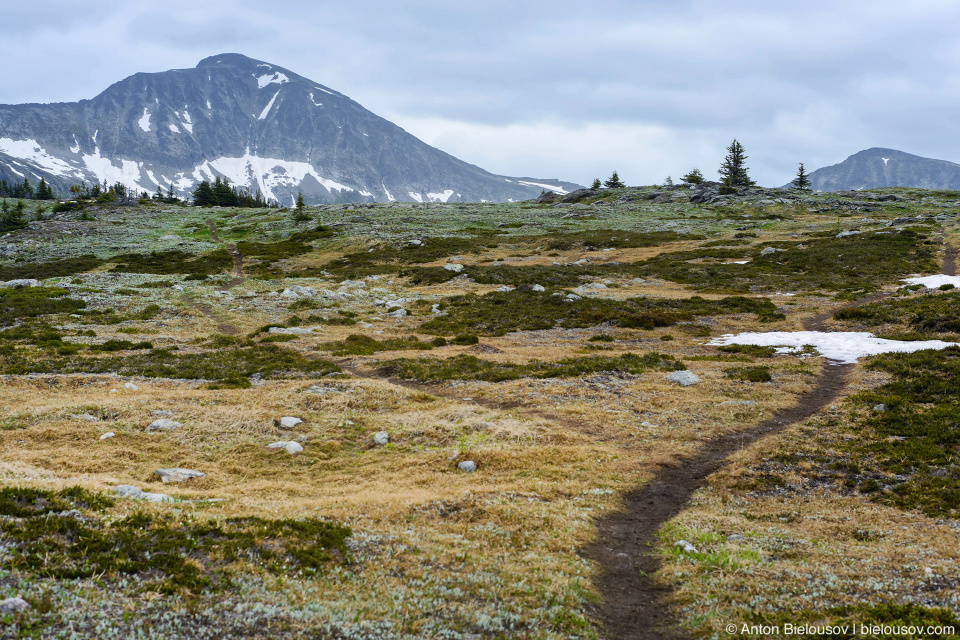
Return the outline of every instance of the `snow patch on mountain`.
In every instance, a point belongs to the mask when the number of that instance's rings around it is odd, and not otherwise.
[[[437,202],[437,201],[446,203],[450,197],[454,194],[454,190],[450,189],[447,189],[440,193],[426,193],[427,197],[433,202]]]
[[[64,177],[71,175],[79,175],[77,169],[61,159],[47,153],[35,139],[20,140],[14,140],[10,138],[0,138],[0,151],[16,158],[28,161],[53,174]]]
[[[261,113],[258,118],[260,120],[264,120],[267,116],[280,92],[281,91],[277,91],[266,106]]]
[[[395,199],[386,187],[385,184],[381,183],[381,185],[386,196],[389,202],[393,202],[396,201],[396,197]]]
[[[313,92],[310,92],[309,96],[312,103],[316,106],[323,106],[323,102],[316,102]]]
[[[140,128],[145,132],[149,132],[151,128],[150,117],[149,110],[145,107],[142,117],[138,121]]]
[[[98,177],[98,181],[106,180],[108,184],[119,182],[128,187],[132,187],[139,191],[146,190],[138,183],[142,178],[139,163],[121,158],[119,168],[108,158],[102,157],[99,147],[95,147],[94,153],[81,156],[87,169]]]
[[[519,185],[520,184],[528,186],[540,187],[554,192],[560,195],[564,195],[569,192],[565,190],[560,186],[526,181],[519,181]]]
[[[300,184],[307,175],[311,176],[329,191],[352,192],[353,188],[323,177],[309,163],[271,158],[263,158],[250,154],[249,150],[241,157],[221,157],[198,165],[193,172],[193,176],[197,181],[206,180],[214,180],[217,174],[226,177],[233,184],[251,189],[258,189],[267,199],[277,199],[273,189],[279,186],[295,186]],[[186,186],[192,186],[191,182],[186,178]],[[182,180],[176,184],[180,186]]]
[[[423,203],[423,198],[421,194],[410,191],[408,191],[408,194],[411,198],[419,203]]]
[[[281,72],[275,72],[277,73],[263,75],[258,78],[258,87],[262,89],[270,84],[276,83],[281,84],[289,82],[289,78]]]
[[[181,132],[177,125],[173,124],[169,124],[168,126],[171,131],[175,133],[179,133]]]

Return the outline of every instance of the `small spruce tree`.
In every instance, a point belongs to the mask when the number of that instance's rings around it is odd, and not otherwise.
[[[790,183],[796,188],[803,191],[809,190],[811,183],[809,176],[805,171],[803,163],[798,163],[798,170],[796,178]]]
[[[302,192],[299,192],[296,200],[295,209],[295,213],[292,219],[297,222],[303,222],[309,220],[310,218],[306,212],[304,200]]]
[[[696,168],[694,168],[681,178],[685,183],[694,184],[699,184],[703,183],[704,179],[702,173]]]
[[[755,184],[748,174],[748,169],[745,164],[747,157],[741,143],[734,139],[727,149],[727,154],[718,172],[722,179],[721,192],[726,193],[736,192],[737,188],[751,186]]]
[[[664,186],[674,186],[674,183],[671,176],[668,175],[664,183]]]
[[[623,188],[626,186],[620,179],[616,170],[615,170],[609,178],[603,183],[605,187],[610,188]]]
[[[17,204],[11,209],[6,207],[1,217],[0,215],[0,232],[6,232],[21,229],[27,226],[27,222],[24,218],[24,204],[22,200],[18,200]],[[4,205],[7,203],[4,200]]]
[[[590,187],[591,189],[595,190],[599,190],[602,186],[602,184],[599,178],[595,178],[592,183]]]

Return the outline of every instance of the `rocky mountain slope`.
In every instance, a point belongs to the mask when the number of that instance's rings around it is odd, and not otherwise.
[[[42,176],[64,195],[71,184],[107,181],[154,193],[158,186],[187,195],[200,180],[212,180],[219,176],[287,204],[302,190],[308,203],[334,202],[443,201],[513,201],[536,197],[544,189],[566,192],[579,186],[563,181],[499,176],[462,161],[428,145],[340,93],[283,68],[236,54],[223,54],[204,59],[194,68],[152,73],[138,73],[112,85],[95,98],[74,103],[0,105],[0,179],[37,182]]]
[[[949,161],[926,158],[892,149],[882,148],[871,148],[852,155],[841,163],[818,169],[809,175],[814,190],[833,191],[901,186],[935,189],[960,189],[960,165]]]

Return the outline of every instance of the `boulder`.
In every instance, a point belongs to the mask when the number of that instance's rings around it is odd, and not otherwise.
[[[294,441],[278,441],[265,446],[271,449],[284,449],[291,455],[299,453],[303,451],[303,447],[298,443]]]
[[[405,318],[408,314],[405,309],[400,308],[394,311],[387,313],[386,315],[391,317],[398,318]]]
[[[586,189],[577,189],[567,194],[560,199],[560,203],[572,203],[579,202],[580,200],[595,196],[598,192],[596,190],[584,188]]]
[[[31,606],[23,599],[19,597],[13,597],[0,600],[0,614],[6,614],[22,612],[31,609]]]
[[[449,263],[444,265],[443,269],[456,273],[461,273],[464,269],[464,265],[457,263]]]
[[[699,377],[687,370],[675,371],[666,376],[666,380],[680,385],[684,387],[694,385],[700,381]]]
[[[131,499],[140,499],[152,502],[176,503],[181,501],[165,494],[145,492],[138,488],[131,485],[119,485],[114,488],[114,492],[121,497]]]
[[[147,428],[148,431],[163,430],[172,430],[183,426],[183,424],[172,420],[168,418],[162,418],[151,423]]]
[[[190,479],[200,477],[205,477],[206,474],[198,471],[181,468],[167,468],[153,471],[155,475],[159,476],[163,483],[176,483],[183,482]]]
[[[380,431],[373,435],[373,442],[377,445],[386,445],[390,440],[388,432],[384,431]]]
[[[15,287],[19,286],[30,287],[36,287],[40,286],[40,282],[36,279],[13,279],[15,280],[10,280],[3,283],[3,286],[8,287]]]
[[[476,462],[469,460],[461,462],[457,464],[457,468],[461,471],[466,473],[470,473],[474,472],[477,468]]]
[[[313,333],[313,329],[304,327],[270,327],[269,332],[272,334],[303,335],[308,335]]]
[[[552,191],[544,191],[536,200],[537,203],[553,203],[557,202],[561,199],[560,195]]]
[[[280,298],[289,299],[298,299],[299,295],[294,291],[288,288],[282,291],[279,296]]]

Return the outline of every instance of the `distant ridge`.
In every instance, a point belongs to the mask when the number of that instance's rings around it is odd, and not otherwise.
[[[203,59],[195,68],[136,74],[114,84],[93,99],[72,103],[0,105],[0,178],[20,182],[26,177],[35,185],[42,176],[63,196],[72,183],[120,182],[137,190],[155,192],[158,186],[187,196],[199,181],[221,177],[289,205],[301,190],[307,202],[470,201],[503,202],[535,198],[545,189],[566,193],[581,185],[552,179],[517,178],[495,175],[430,146],[338,92],[281,67],[237,54],[223,54]]]
[[[811,187],[816,190],[835,191],[899,186],[938,189],[960,190],[960,165],[952,162],[927,158],[888,148],[871,148],[852,155],[839,164],[821,168],[810,173]]]

